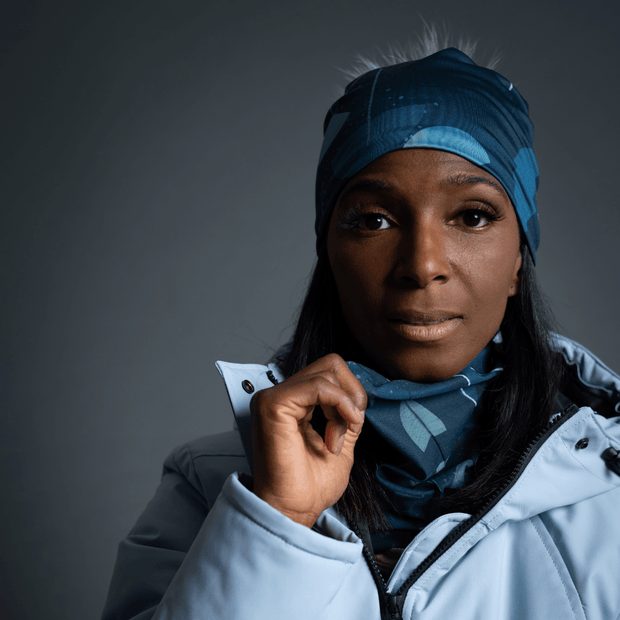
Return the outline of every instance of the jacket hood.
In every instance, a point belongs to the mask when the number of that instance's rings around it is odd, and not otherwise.
[[[607,419],[597,414],[589,407],[581,407],[574,415],[569,414],[540,446],[533,448],[532,456],[514,483],[482,520],[493,530],[506,521],[519,521],[556,508],[572,505],[620,486],[620,477],[609,469],[601,454],[610,447],[617,449],[620,445],[620,418]]]

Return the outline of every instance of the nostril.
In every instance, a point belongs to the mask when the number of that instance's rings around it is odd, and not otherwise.
[[[424,288],[432,284],[442,284],[448,282],[451,274],[449,269],[445,266],[436,262],[430,262],[422,265],[410,264],[401,266],[397,272],[397,276],[401,281],[414,284],[420,288]]]

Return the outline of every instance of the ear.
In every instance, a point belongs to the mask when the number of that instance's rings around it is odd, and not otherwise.
[[[523,260],[522,252],[520,248],[518,254],[516,261],[514,269],[512,274],[508,291],[508,297],[514,296],[518,294],[520,290],[521,278],[521,271]]]

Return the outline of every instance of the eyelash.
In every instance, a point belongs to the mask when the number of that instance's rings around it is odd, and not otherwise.
[[[456,217],[462,217],[466,214],[471,213],[483,214],[481,216],[487,220],[487,224],[480,226],[469,226],[466,228],[476,229],[480,228],[480,229],[484,228],[490,224],[499,220],[503,217],[495,211],[488,207],[479,206],[474,208],[466,208],[456,214]]]
[[[373,206],[369,204],[356,204],[351,206],[340,216],[339,227],[347,229],[354,229],[367,230],[361,227],[361,225],[366,217],[376,216],[382,218],[388,222],[391,222],[390,218],[385,214],[379,211],[363,212],[364,207]],[[467,228],[474,229],[481,229],[501,219],[503,217],[490,207],[478,206],[474,208],[465,208],[455,214],[454,218],[462,217],[466,214],[476,213],[481,214],[483,218],[487,220],[487,224],[480,226],[467,226]]]
[[[361,228],[360,224],[363,222],[364,218],[375,215],[384,219],[389,222],[390,220],[388,216],[380,212],[362,212],[363,208],[372,205],[362,204],[357,204],[347,208],[347,210],[340,216],[340,220],[338,224],[341,228],[350,229]]]

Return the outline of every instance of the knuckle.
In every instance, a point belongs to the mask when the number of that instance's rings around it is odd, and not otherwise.
[[[330,353],[323,359],[328,363],[329,367],[338,370],[342,369],[344,367],[348,368],[345,361],[339,354],[335,353]]]
[[[324,358],[325,360],[330,362],[331,363],[337,363],[342,362],[344,361],[342,357],[338,354],[334,352],[327,354]]]
[[[337,379],[333,373],[329,372],[322,372],[313,377],[313,380],[316,384],[318,389],[322,391],[333,391],[334,387],[339,385]]]
[[[250,401],[250,409],[251,413],[255,414],[259,412],[264,409],[266,404],[271,400],[271,396],[269,393],[273,388],[265,388],[267,389],[260,390],[253,395]]]

